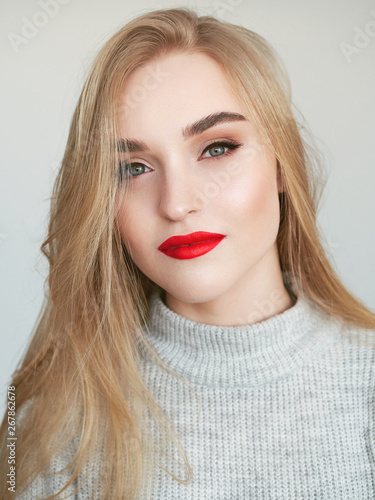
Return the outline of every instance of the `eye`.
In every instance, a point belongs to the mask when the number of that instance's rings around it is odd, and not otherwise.
[[[234,150],[243,145],[234,141],[216,141],[205,148],[202,155],[202,158],[211,158],[218,159],[221,157],[229,155]],[[210,152],[210,156],[203,156],[205,152]]]
[[[145,174],[145,169],[147,169],[151,172],[151,169],[145,165],[139,162],[129,163],[125,161],[123,161],[119,163],[119,174],[120,180],[122,180],[142,175],[144,172]]]
[[[216,141],[207,146],[204,150],[202,154],[201,159],[219,159],[226,156],[230,155],[236,149],[243,145],[235,141],[230,141]],[[118,164],[118,175],[120,183],[125,181],[127,179],[131,179],[140,176],[145,173],[153,170],[140,162],[129,162],[123,161]],[[207,152],[211,153],[208,157],[203,155]]]

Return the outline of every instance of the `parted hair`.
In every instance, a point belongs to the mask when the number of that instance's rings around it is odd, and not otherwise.
[[[148,12],[129,21],[107,41],[96,57],[85,82],[74,112],[64,154],[52,193],[48,233],[41,249],[49,263],[44,302],[30,337],[30,341],[10,381],[15,388],[17,409],[17,490],[21,491],[68,446],[76,446],[70,465],[72,473],[69,483],[92,467],[100,456],[100,470],[96,474],[101,499],[134,499],[154,468],[152,440],[147,434],[146,416],[153,418],[167,438],[174,442],[184,458],[186,478],[176,477],[168,471],[175,480],[187,484],[193,476],[194,471],[173,427],[159,407],[141,378],[139,367],[142,351],[163,365],[147,339],[148,298],[153,291],[161,289],[136,267],[121,239],[117,222],[119,190],[126,198],[126,190],[118,184],[116,147],[120,120],[126,119],[127,110],[120,106],[124,83],[134,69],[173,53],[202,53],[214,59],[222,68],[231,88],[266,144],[274,152],[284,189],[280,195],[280,223],[277,242],[281,269],[290,293],[303,293],[328,313],[343,322],[348,336],[360,328],[370,332],[375,326],[375,315],[344,286],[333,266],[317,221],[317,211],[323,188],[321,156],[306,138],[305,129],[292,102],[288,77],[276,53],[261,36],[246,28],[182,7]],[[6,446],[7,420],[5,416],[1,428],[1,478],[7,474]],[[1,498],[12,498],[3,482]],[[143,97],[141,92],[128,101],[135,103]]]

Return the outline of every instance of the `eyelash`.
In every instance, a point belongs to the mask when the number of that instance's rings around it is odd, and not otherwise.
[[[226,141],[216,141],[210,144],[203,150],[202,155],[211,149],[223,146],[229,149],[227,151],[220,155],[202,158],[205,159],[218,160],[224,157],[231,155],[233,151],[244,145],[235,141]],[[135,178],[143,175],[143,173],[138,175],[134,176],[129,175],[129,168],[133,165],[140,165],[147,166],[140,162],[129,162],[123,161],[119,163],[119,174],[121,181],[125,177]],[[125,171],[125,176],[123,172],[123,171]]]

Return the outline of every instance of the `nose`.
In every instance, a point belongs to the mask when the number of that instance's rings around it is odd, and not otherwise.
[[[188,167],[176,168],[171,167],[165,170],[162,182],[162,187],[160,191],[159,209],[162,216],[172,221],[181,220],[188,214],[198,212],[201,208],[201,204],[199,200],[199,189],[197,185],[197,180],[194,175]]]

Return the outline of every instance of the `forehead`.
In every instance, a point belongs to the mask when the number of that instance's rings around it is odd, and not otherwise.
[[[172,121],[176,125],[182,127],[202,116],[224,109],[239,113],[243,112],[242,108],[231,88],[224,72],[217,61],[205,54],[199,53],[186,53],[182,52],[158,58],[145,65],[134,70],[127,79],[122,89],[121,100],[121,115],[120,124],[124,127],[134,129],[134,132],[162,122],[166,124]]]

